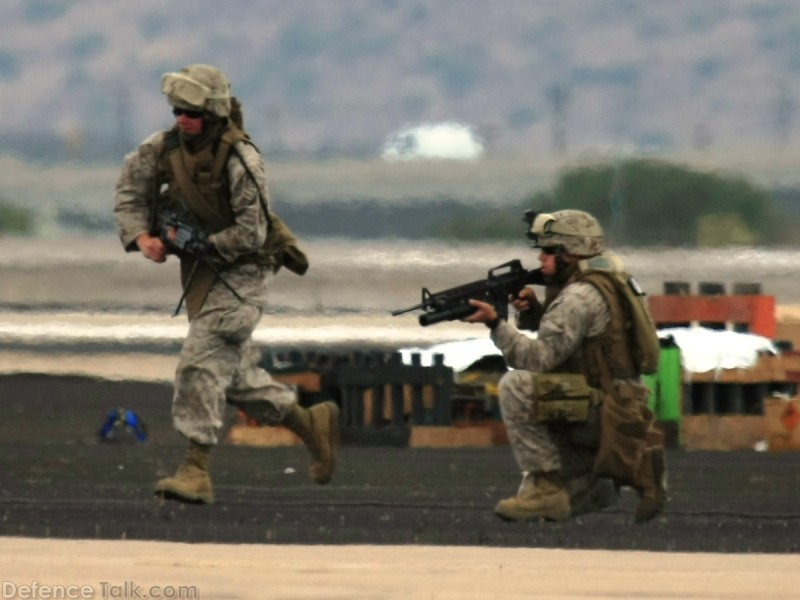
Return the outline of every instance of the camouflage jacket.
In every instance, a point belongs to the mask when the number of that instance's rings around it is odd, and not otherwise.
[[[150,232],[152,220],[152,211],[163,182],[159,181],[159,161],[164,145],[165,132],[157,132],[146,139],[132,152],[125,157],[123,167],[116,186],[114,216],[116,227],[123,245],[127,251],[137,251],[135,240],[140,234]],[[230,184],[230,201],[235,220],[232,226],[212,234],[209,238],[222,258],[231,263],[241,256],[255,252],[264,245],[267,234],[267,220],[259,200],[258,189],[236,154],[232,152],[227,163],[227,179]],[[236,146],[238,153],[243,157],[256,180],[266,202],[268,198],[264,163],[258,151],[249,144],[239,142]]]
[[[592,285],[588,283],[574,282],[564,287],[560,294],[550,303],[540,322],[536,339],[521,333],[513,324],[503,321],[492,331],[491,337],[511,368],[528,370],[539,373],[552,372],[579,355],[585,338],[601,335],[607,328],[611,320],[611,312],[601,293]]]

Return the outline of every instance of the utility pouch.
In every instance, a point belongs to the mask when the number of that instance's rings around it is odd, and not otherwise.
[[[533,392],[536,402],[533,417],[534,421],[540,423],[546,423],[558,421],[575,422],[584,422],[588,421],[590,409],[595,402],[596,394],[589,386],[584,376],[580,374],[562,373],[532,374]]]
[[[266,241],[259,254],[267,259],[267,263],[276,271],[282,267],[302,276],[308,270],[309,262],[307,257],[297,244],[297,239],[289,227],[274,213],[267,212],[270,228],[269,228]]]
[[[622,485],[630,485],[639,489],[647,483],[640,481],[642,460],[648,445],[649,432],[652,415],[646,407],[648,391],[644,385],[630,385],[617,386],[615,398],[605,393],[602,403],[601,416],[601,439],[594,466],[595,475],[612,477]]]

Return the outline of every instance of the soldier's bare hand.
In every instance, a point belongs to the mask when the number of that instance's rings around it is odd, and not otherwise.
[[[531,306],[536,300],[536,294],[533,288],[526,287],[521,290],[516,298],[512,298],[511,301],[512,306],[519,312],[523,312],[529,310]]]
[[[462,319],[463,321],[473,323],[485,323],[493,321],[498,318],[497,312],[491,304],[477,300],[469,300],[469,304],[477,309],[476,312]]]
[[[167,256],[166,247],[162,241],[157,237],[145,233],[140,235],[136,238],[136,243],[139,249],[146,258],[158,263],[162,263],[166,261]]]

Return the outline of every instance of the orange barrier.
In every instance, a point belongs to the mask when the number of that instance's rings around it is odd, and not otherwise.
[[[678,326],[694,322],[723,325],[728,328],[759,335],[771,339],[775,338],[776,331],[775,300],[774,296],[762,295],[726,295],[704,296],[671,295],[648,296],[650,311],[658,327]]]

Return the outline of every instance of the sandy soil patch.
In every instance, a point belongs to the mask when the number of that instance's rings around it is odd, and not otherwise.
[[[548,599],[592,598],[596,600],[642,598],[708,600],[796,599],[800,578],[795,557],[783,555],[731,555],[504,548],[408,546],[316,546],[220,545],[130,541],[122,542],[4,538],[0,540],[0,561],[3,565],[3,598],[44,597],[19,594],[36,581],[42,591],[48,586],[92,586],[92,598],[166,597],[221,599],[334,599],[338,600],[419,599],[433,600]],[[15,587],[18,595],[5,595]]]

